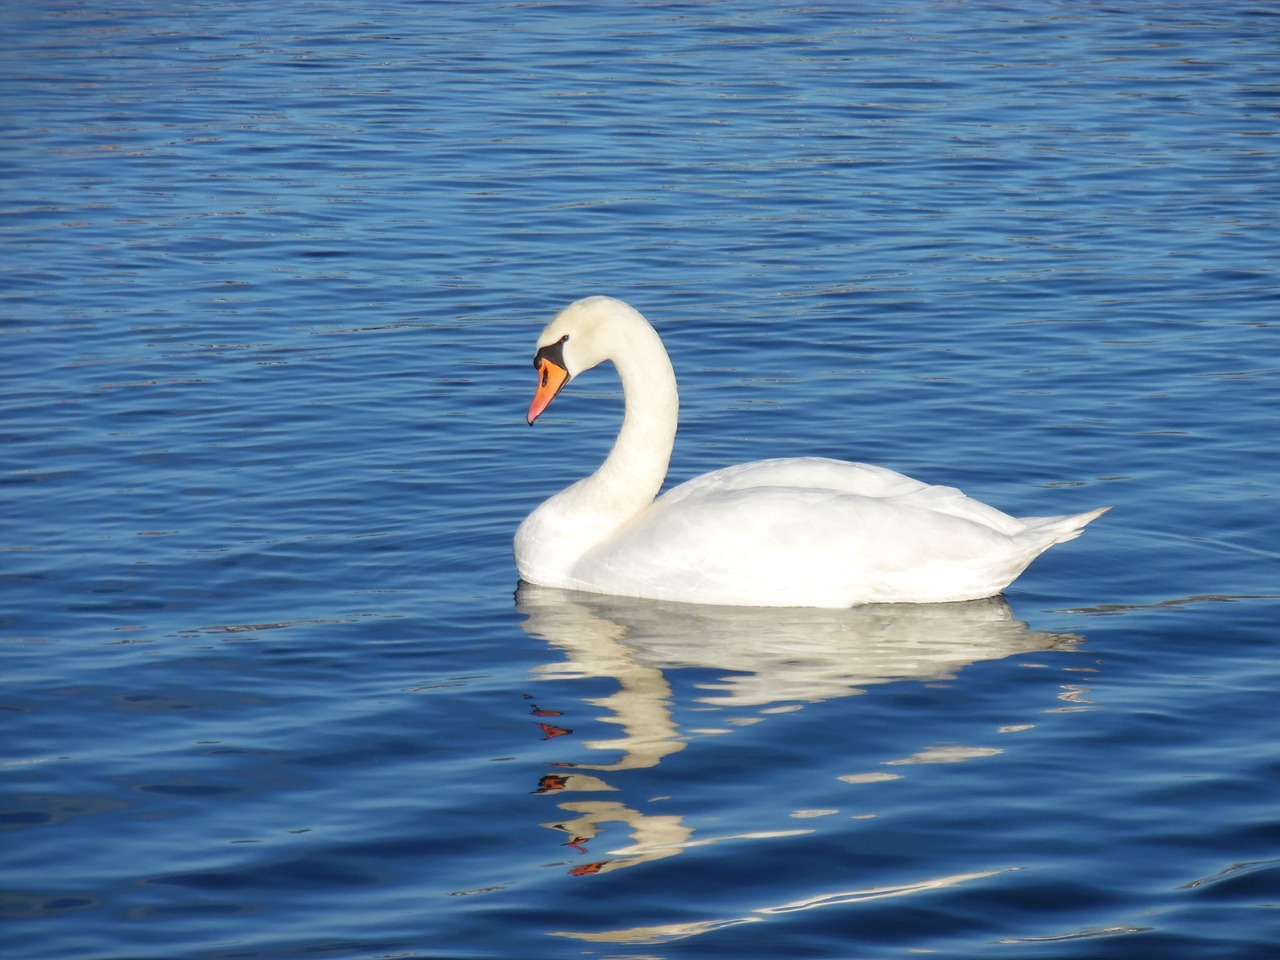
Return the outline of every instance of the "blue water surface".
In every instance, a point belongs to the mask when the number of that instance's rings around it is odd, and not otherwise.
[[[1280,565],[1276,499],[1280,489],[1280,147],[1278,11],[1262,3],[1005,3],[541,2],[12,0],[0,7],[0,449],[3,459],[0,589],[3,728],[0,903],[7,957],[40,960],[343,958],[1184,958],[1260,960],[1280,944]],[[533,430],[525,425],[536,334],[559,307],[594,292],[628,299],[664,336],[681,382],[682,420],[670,481],[750,458],[814,454],[883,464],[1026,516],[1114,508],[991,601],[947,606],[774,611],[659,604],[517,586],[510,537],[525,514],[605,456],[622,415],[618,382],[606,367],[575,380]]]

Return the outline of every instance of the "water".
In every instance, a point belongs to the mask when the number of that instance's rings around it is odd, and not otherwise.
[[[3,919],[13,958],[628,957],[1265,958],[1280,940],[1277,477],[1277,14],[1261,4],[397,3],[51,2],[4,5],[0,388],[3,406]],[[672,352],[684,403],[671,480],[754,457],[813,454],[879,462],[1027,515],[1115,506],[1077,541],[1047,553],[997,602],[944,608],[802,612],[711,610],[515,589],[510,534],[537,502],[591,469],[611,444],[621,407],[606,369],[575,381],[535,429],[525,427],[534,337],[555,309],[595,291],[626,298],[653,319]]]

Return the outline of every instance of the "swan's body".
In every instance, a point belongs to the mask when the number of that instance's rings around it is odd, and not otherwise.
[[[656,332],[638,312],[619,300],[594,296],[569,305],[543,331],[534,360],[542,381],[528,416],[531,424],[571,377],[606,360],[614,361],[622,381],[626,406],[623,425],[613,449],[598,471],[542,503],[521,525],[515,536],[515,558],[522,579],[534,584],[608,594],[700,603],[758,606],[844,607],[871,602],[942,602],[984,598],[998,594],[1049,546],[1075,538],[1105,508],[1071,516],[1016,519],[950,488],[927,485],[883,467],[818,458],[766,460],[730,467],[697,477],[654,499],[665,477],[677,426],[678,398],[672,365]]]

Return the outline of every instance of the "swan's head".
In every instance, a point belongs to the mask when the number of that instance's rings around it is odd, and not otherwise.
[[[563,387],[578,374],[614,357],[636,327],[652,330],[642,315],[624,302],[607,296],[593,296],[574,302],[562,310],[547,326],[538,339],[533,363],[539,377],[536,392],[526,418],[531,425],[539,417]]]

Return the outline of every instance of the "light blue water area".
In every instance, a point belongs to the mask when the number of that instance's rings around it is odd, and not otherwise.
[[[0,363],[3,919],[7,956],[35,959],[376,957],[1265,958],[1280,940],[1280,727],[1276,721],[1280,371],[1276,11],[1250,3],[427,3],[51,1],[0,6]],[[1114,506],[1077,541],[1051,549],[1001,599],[957,606],[775,611],[667,605],[517,587],[510,536],[538,502],[595,467],[616,434],[622,403],[608,368],[576,379],[534,429],[525,426],[536,334],[558,308],[591,292],[628,299],[660,329],[681,380],[682,422],[670,479],[757,457],[818,455],[880,463],[1028,516]]]

